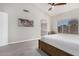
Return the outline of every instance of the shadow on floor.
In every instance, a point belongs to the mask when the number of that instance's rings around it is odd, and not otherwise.
[[[35,49],[40,53],[41,56],[48,56],[46,53],[39,49]]]

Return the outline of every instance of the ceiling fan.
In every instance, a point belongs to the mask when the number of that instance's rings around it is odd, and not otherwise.
[[[66,3],[47,3],[52,6],[47,10],[50,11],[52,10],[52,7],[57,6],[66,5]]]

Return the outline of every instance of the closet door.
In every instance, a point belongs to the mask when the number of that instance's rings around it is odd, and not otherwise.
[[[48,34],[47,27],[47,21],[43,19],[42,21],[41,19],[41,36],[47,35]]]
[[[8,44],[8,14],[6,13],[0,12],[0,46],[3,46]]]

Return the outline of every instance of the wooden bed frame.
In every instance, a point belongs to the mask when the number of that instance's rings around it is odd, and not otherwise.
[[[40,40],[39,41],[39,49],[40,49],[46,53],[50,56],[73,56],[73,55],[63,51],[57,48],[46,43]]]

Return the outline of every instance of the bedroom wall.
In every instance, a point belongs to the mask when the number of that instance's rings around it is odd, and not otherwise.
[[[45,14],[34,6],[33,4],[28,4],[30,3],[24,4],[25,3],[22,4],[18,3],[20,4],[16,4],[12,3],[14,4],[3,4],[3,12],[7,12],[9,17],[8,16],[9,20],[8,18],[9,22],[9,36],[8,34],[9,38],[9,43],[22,41],[35,39],[39,39],[41,36],[40,37],[41,32],[41,28],[40,25],[41,27],[40,20],[42,19],[46,19],[46,21],[49,20],[49,16]],[[34,27],[18,27],[18,18],[25,18],[31,20],[35,21],[34,22]],[[23,12],[23,9],[28,9],[30,12],[29,13]]]
[[[64,13],[52,16],[51,17],[50,24],[51,22],[51,31],[56,31],[54,32],[58,33],[57,24],[58,21],[63,19],[74,18],[78,18],[79,16],[79,8],[77,9],[75,9]]]
[[[3,4],[1,2],[0,7],[0,12],[4,11],[3,10]]]

